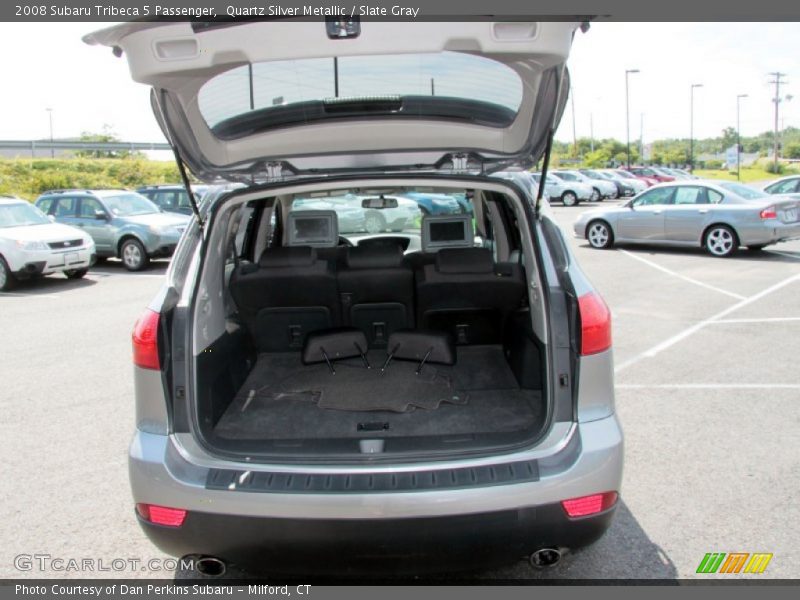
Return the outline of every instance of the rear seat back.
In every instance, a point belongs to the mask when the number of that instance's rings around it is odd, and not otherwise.
[[[438,251],[434,264],[426,264],[416,272],[416,285],[418,316],[418,323],[421,328],[445,331],[451,333],[459,344],[488,344],[501,342],[506,321],[510,313],[522,305],[525,292],[524,278],[520,266],[512,263],[494,264],[491,251],[483,248],[445,248]]]
[[[299,211],[287,217],[287,246],[268,248],[262,253],[257,265],[244,265],[236,269],[231,277],[230,292],[260,352],[301,349],[308,333],[340,325],[341,317],[335,270],[331,263],[318,257],[318,249],[333,247],[339,242],[335,211]]]
[[[337,274],[344,323],[363,331],[372,347],[384,347],[390,334],[399,329],[414,327],[414,288],[413,271],[403,263],[403,251],[400,245],[387,244],[364,247],[351,247],[346,249],[344,261]]]

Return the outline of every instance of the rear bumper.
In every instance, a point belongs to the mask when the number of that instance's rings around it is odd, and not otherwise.
[[[790,223],[786,224],[776,220],[772,220],[754,226],[744,227],[739,227],[737,231],[742,245],[754,245],[769,244],[792,240],[796,239],[800,239],[800,223]]]
[[[574,425],[545,451],[534,449],[513,454],[447,463],[438,467],[493,465],[500,471],[506,462],[536,459],[539,475],[531,481],[419,491],[377,492],[337,492],[287,491],[247,491],[234,486],[211,489],[208,475],[213,468],[235,468],[219,461],[203,465],[200,459],[189,460],[186,450],[171,436],[137,432],[130,450],[129,467],[134,501],[188,510],[184,525],[176,530],[143,523],[146,532],[160,549],[171,554],[212,554],[241,564],[250,558],[277,560],[284,555],[304,556],[304,566],[318,550],[328,558],[342,554],[350,560],[373,557],[412,559],[422,557],[447,559],[468,537],[477,547],[458,555],[456,562],[463,564],[473,552],[481,565],[497,554],[498,561],[518,557],[547,545],[575,547],[593,542],[608,527],[613,513],[582,519],[569,519],[560,507],[560,500],[620,489],[623,460],[623,435],[615,416]],[[413,473],[417,466],[370,466],[342,468],[273,466],[269,470],[291,474],[302,483],[312,473]],[[248,464],[241,468],[258,474],[259,465]]]
[[[161,551],[174,556],[198,554],[216,557],[250,571],[269,571],[282,574],[336,575],[344,573],[418,573],[483,568],[510,562],[528,556],[538,549],[549,547],[576,548],[590,544],[600,538],[611,524],[616,507],[594,516],[569,519],[560,504],[550,504],[532,508],[479,514],[407,519],[355,520],[258,518],[208,513],[189,513],[180,529],[150,524],[137,517],[145,533]]]

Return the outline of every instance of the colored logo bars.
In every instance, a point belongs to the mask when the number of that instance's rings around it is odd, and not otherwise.
[[[714,573],[729,574],[748,573],[759,574],[763,573],[766,569],[773,556],[773,553],[707,553],[701,561],[696,571],[697,573],[710,574]]]

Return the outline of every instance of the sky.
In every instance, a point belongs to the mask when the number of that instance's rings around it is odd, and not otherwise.
[[[586,34],[577,32],[569,64],[572,75],[576,136],[625,139],[625,69],[639,69],[640,73],[630,75],[630,138],[638,141],[642,120],[644,142],[666,137],[689,137],[690,84],[704,84],[694,92],[694,134],[696,138],[717,136],[726,126],[736,126],[736,94],[749,94],[741,102],[741,132],[744,137],[773,129],[774,87],[768,84],[772,70],[788,74],[781,95],[792,94],[796,98],[781,103],[781,124],[800,128],[800,54],[797,50],[800,23],[597,23]],[[3,58],[4,91],[0,96],[0,139],[38,139],[49,137],[49,107],[52,111],[54,138],[77,136],[84,131],[99,132],[106,124],[124,141],[164,141],[151,112],[147,87],[130,80],[125,60],[113,56],[109,48],[87,46],[80,36],[109,24],[85,23],[0,23],[0,54]],[[573,140],[572,110],[569,104],[556,136],[561,141]]]

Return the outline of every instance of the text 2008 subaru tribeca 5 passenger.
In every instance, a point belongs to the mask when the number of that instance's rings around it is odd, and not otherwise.
[[[204,199],[176,250],[164,287],[135,326],[134,349],[137,424],[130,452],[130,476],[138,520],[152,541],[166,553],[204,555],[250,568],[317,573],[347,567],[432,569],[486,565],[532,555],[534,561],[553,562],[559,551],[592,543],[608,528],[617,505],[623,459],[623,437],[615,414],[609,310],[578,267],[546,204],[535,202],[527,188],[489,174],[515,164],[529,166],[544,156],[569,91],[565,65],[577,22],[497,23],[282,22],[125,24],[89,35],[87,41],[111,46],[127,56],[133,79],[152,86],[152,107],[181,164],[203,180],[224,178],[244,185]],[[420,214],[400,232],[340,234],[336,210],[293,210],[295,203],[317,198],[334,207],[358,197],[364,210],[389,209],[418,193],[446,194],[472,208],[451,215]]]

